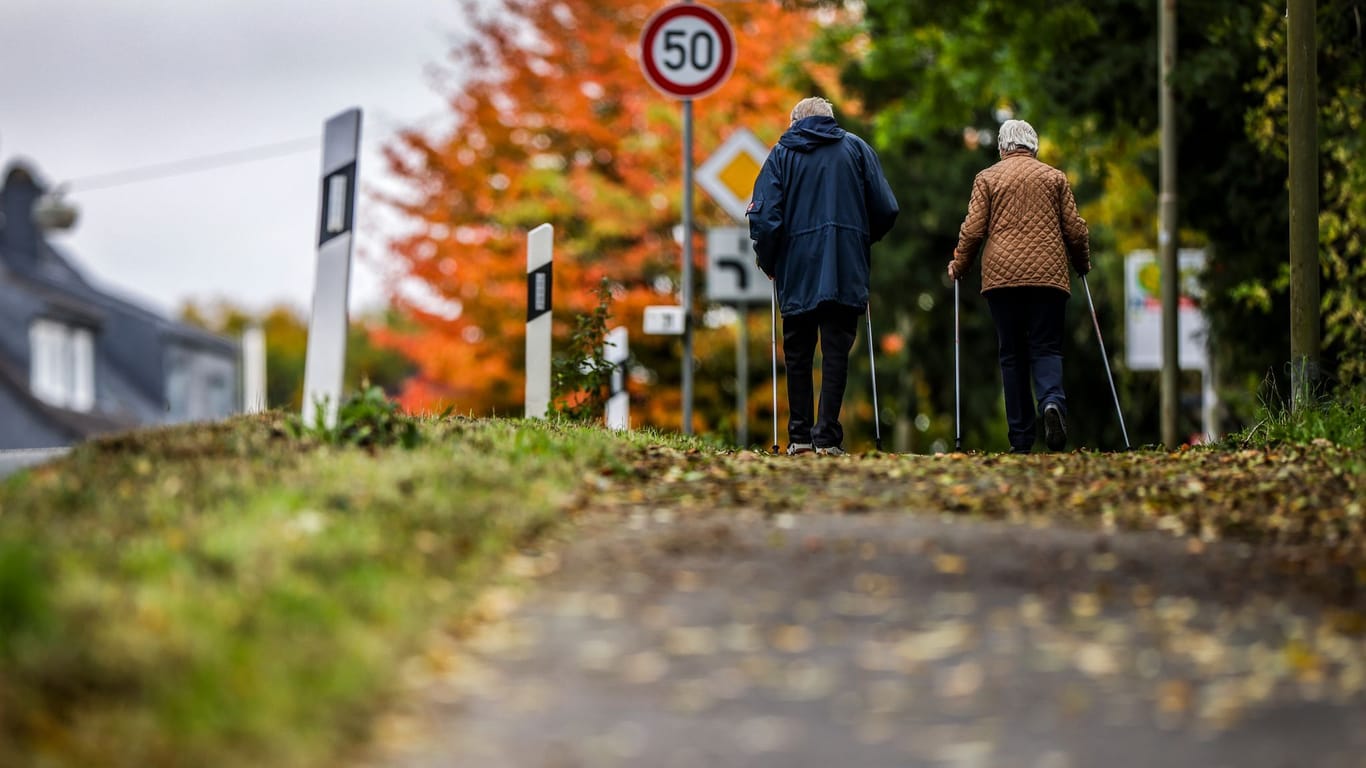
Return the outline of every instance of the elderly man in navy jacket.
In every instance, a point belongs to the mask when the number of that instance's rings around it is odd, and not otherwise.
[[[769,155],[756,182],[747,214],[760,268],[775,281],[783,325],[783,344],[789,394],[788,454],[843,454],[843,432],[839,417],[847,379],[849,355],[857,332],[857,321],[868,305],[871,246],[890,231],[900,210],[874,151],[865,141],[838,126],[829,101],[815,96],[800,101],[792,110],[790,126]],[[812,363],[819,335],[823,358],[819,417],[813,420]]]

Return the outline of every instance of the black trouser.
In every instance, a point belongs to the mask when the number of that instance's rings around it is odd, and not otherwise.
[[[842,446],[843,433],[839,418],[847,378],[849,357],[856,335],[861,309],[828,302],[809,312],[783,316],[783,349],[787,376],[790,417],[788,428],[790,443],[814,443],[817,447]],[[812,409],[814,399],[812,366],[818,335],[823,358],[819,416],[813,427]]]
[[[1062,340],[1067,294],[1059,289],[1041,287],[996,288],[984,294],[997,328],[999,344],[999,355],[1010,444],[1015,451],[1029,451],[1036,440],[1036,413],[1040,415],[1047,404],[1054,403],[1066,415],[1066,403],[1062,375]]]

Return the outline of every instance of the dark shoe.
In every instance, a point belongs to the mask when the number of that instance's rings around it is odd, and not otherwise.
[[[1045,438],[1045,444],[1050,451],[1061,451],[1065,449],[1067,440],[1065,420],[1058,405],[1054,403],[1050,403],[1045,406],[1043,415]]]
[[[1010,451],[1011,454],[1017,454],[1026,455],[1032,452],[1032,448],[1017,447],[1013,447]]]
[[[818,456],[844,456],[847,452],[839,446],[831,446],[827,447],[819,447],[815,448],[815,451]]]
[[[793,456],[808,454],[813,452],[813,445],[810,443],[790,443],[786,451],[786,455]]]

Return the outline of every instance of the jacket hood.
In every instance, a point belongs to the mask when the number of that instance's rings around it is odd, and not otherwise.
[[[779,140],[780,145],[799,152],[809,152],[817,147],[840,141],[846,133],[838,124],[833,117],[823,116],[814,116],[801,119],[792,125]]]

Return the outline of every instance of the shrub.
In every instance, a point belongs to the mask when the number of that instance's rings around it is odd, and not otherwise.
[[[306,426],[296,416],[290,420],[291,430],[296,436],[312,436],[335,445],[346,445],[369,448],[397,445],[407,448],[415,447],[421,438],[415,418],[403,413],[397,403],[389,399],[381,388],[364,382],[361,391],[350,396],[340,405],[335,426],[331,428],[323,427],[322,404],[318,404],[318,414],[314,421],[315,427]]]
[[[1285,444],[1304,445],[1319,440],[1326,440],[1342,447],[1353,448],[1366,448],[1366,385],[1351,387],[1339,386],[1329,394],[1321,392],[1305,394],[1298,399],[1301,405],[1294,407],[1279,396],[1273,382],[1269,378],[1262,392],[1257,423],[1248,429],[1231,434],[1221,442],[1224,446],[1241,448]]]
[[[604,352],[607,332],[607,323],[611,316],[609,309],[612,296],[610,281],[605,277],[594,292],[599,302],[592,313],[577,315],[575,327],[568,340],[566,353],[553,361],[553,396],[549,415],[557,414],[574,421],[590,421],[601,418],[608,398],[611,379],[615,364],[606,360]]]

